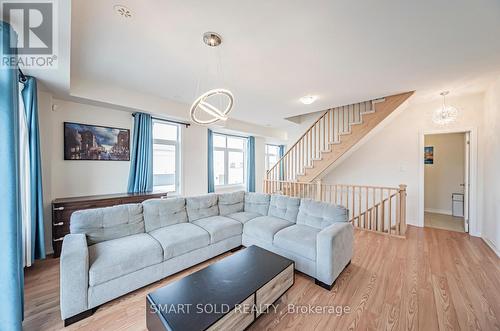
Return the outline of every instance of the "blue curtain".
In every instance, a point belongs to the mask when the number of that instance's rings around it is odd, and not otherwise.
[[[22,91],[22,98],[24,105],[29,141],[30,175],[30,193],[31,227],[32,231],[31,242],[31,250],[32,262],[36,259],[45,258],[44,226],[43,207],[42,170],[41,169],[40,144],[38,118],[37,86],[36,79],[28,76]]]
[[[215,191],[214,176],[214,167],[213,146],[213,134],[212,130],[208,129],[208,160],[207,168],[208,172],[208,193],[211,193]]]
[[[134,113],[134,126],[132,151],[130,166],[130,170],[128,184],[128,193],[149,192],[153,190],[153,149],[152,126],[152,118],[150,114],[140,113]]]
[[[16,331],[22,329],[23,309],[23,291],[22,228],[20,206],[19,167],[19,124],[18,103],[19,97],[17,69],[4,66],[0,66],[0,184],[0,259],[1,263],[0,270],[0,327],[2,331]],[[0,21],[0,28],[1,56],[8,55],[10,43],[17,44],[17,35],[6,22]]]
[[[280,161],[280,165],[279,167],[280,171],[279,175],[279,179],[282,180],[284,179],[284,170],[283,161]],[[285,152],[285,146],[283,145],[279,145],[279,159],[280,159],[284,156]]]
[[[250,192],[255,192],[255,139],[252,135],[248,138],[247,145],[247,191]]]

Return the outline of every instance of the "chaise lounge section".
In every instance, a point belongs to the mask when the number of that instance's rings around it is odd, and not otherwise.
[[[347,220],[347,210],[343,207],[315,201],[284,196],[242,192],[206,195],[186,198],[152,199],[139,204],[129,204],[74,212],[71,218],[71,233],[64,238],[60,264],[61,315],[66,325],[88,316],[101,304],[238,247],[256,245],[295,261],[296,269],[315,278],[317,284],[330,289],[335,280],[351,259],[353,247],[353,227]]]

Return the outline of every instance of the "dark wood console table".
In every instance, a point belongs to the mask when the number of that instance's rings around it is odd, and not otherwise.
[[[86,209],[98,208],[130,203],[139,203],[145,200],[153,198],[167,198],[167,192],[151,192],[147,193],[129,193],[102,195],[87,196],[66,198],[59,198],[52,201],[52,242],[54,253],[54,257],[59,257],[61,252],[62,244],[65,235],[70,233],[70,219],[71,215],[74,211]]]

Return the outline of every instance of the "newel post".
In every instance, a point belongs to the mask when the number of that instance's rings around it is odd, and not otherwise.
[[[406,198],[407,194],[406,190],[408,186],[404,184],[400,184],[399,187],[399,197],[400,205],[399,203],[400,209],[400,221],[401,219],[400,227],[399,232],[400,230],[400,235],[405,235],[406,233]]]
[[[320,179],[319,178],[316,182],[316,187],[317,185],[316,189],[317,191],[316,196],[316,200],[321,201],[322,201],[322,183]]]

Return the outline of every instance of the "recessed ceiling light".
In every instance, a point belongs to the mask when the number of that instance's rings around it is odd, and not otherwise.
[[[317,96],[311,95],[307,95],[300,98],[300,102],[306,105],[307,105],[311,104],[317,100]]]
[[[118,5],[114,5],[113,8],[116,14],[117,14],[124,18],[130,18],[132,17],[132,13],[130,9],[127,7],[123,5],[117,4]]]

